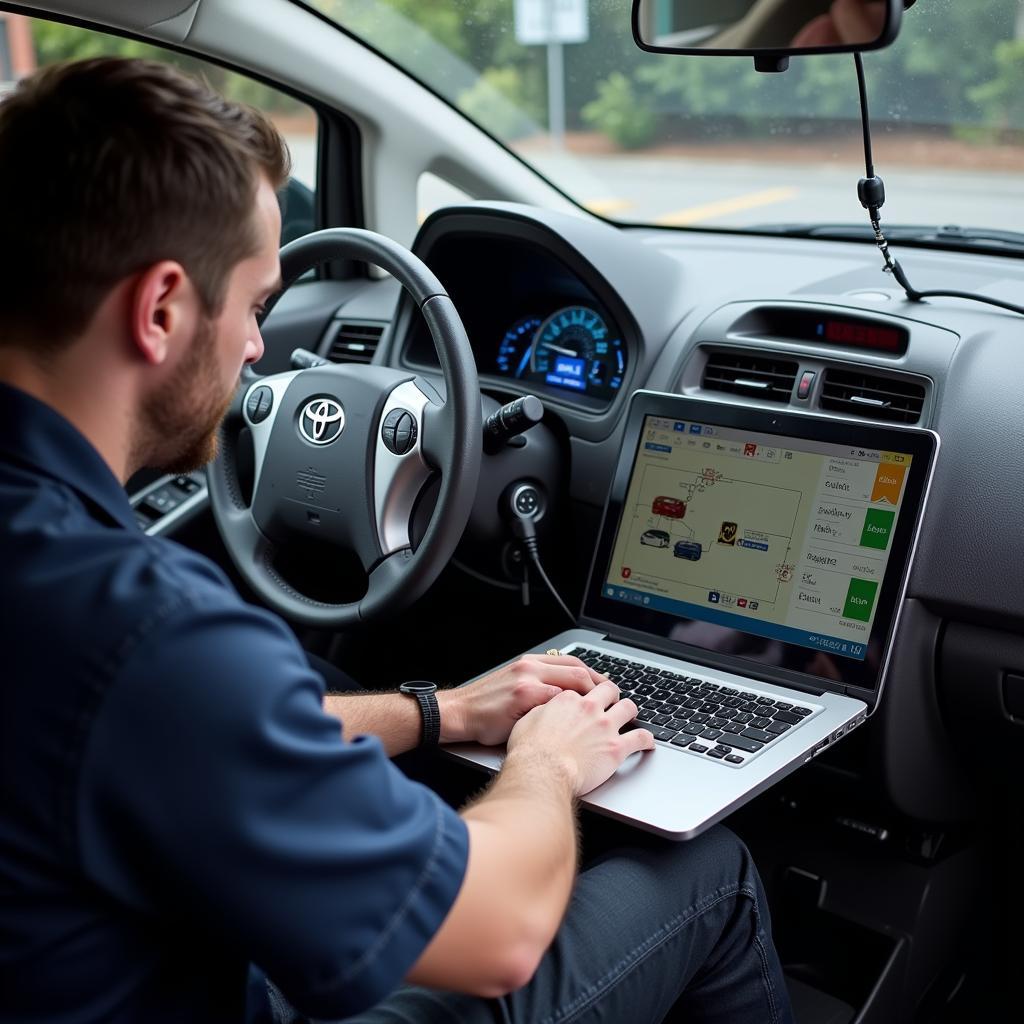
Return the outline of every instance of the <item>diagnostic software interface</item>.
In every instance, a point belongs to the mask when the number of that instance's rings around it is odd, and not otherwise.
[[[646,416],[604,587],[604,596],[690,619],[699,619],[860,660],[864,659],[912,456],[904,453],[862,449],[652,416]]]

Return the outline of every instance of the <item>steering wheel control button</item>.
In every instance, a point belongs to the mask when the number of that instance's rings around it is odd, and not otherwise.
[[[310,399],[302,408],[299,415],[298,429],[302,437],[310,443],[319,446],[328,445],[338,438],[344,429],[345,419],[341,404],[329,396]]]
[[[253,390],[246,401],[246,410],[249,421],[253,424],[261,423],[269,415],[273,405],[273,393],[270,387],[261,386]]]
[[[393,454],[401,456],[407,454],[415,445],[418,435],[416,421],[412,414],[404,409],[394,409],[385,418],[382,427],[382,438],[387,449]]]
[[[799,380],[797,395],[798,399],[805,400],[810,396],[813,385],[816,375],[815,371],[804,371]]]

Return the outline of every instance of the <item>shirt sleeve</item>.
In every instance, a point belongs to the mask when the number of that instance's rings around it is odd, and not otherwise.
[[[348,1016],[376,1003],[399,984],[444,920],[461,886],[468,855],[468,835],[463,821],[430,790],[407,779],[389,760],[376,737],[347,737],[321,706],[325,686],[284,624],[261,609],[225,599],[187,601],[135,639],[93,724],[78,789],[79,848],[85,873],[115,897],[144,914],[182,919],[215,933],[267,973],[301,1012],[317,1016]]]

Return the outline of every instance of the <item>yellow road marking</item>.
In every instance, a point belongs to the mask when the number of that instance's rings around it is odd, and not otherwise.
[[[793,198],[799,193],[795,187],[779,187],[688,207],[656,218],[654,223],[666,226],[682,226],[696,223],[735,212],[780,202]]]
[[[583,203],[584,207],[594,213],[599,215],[606,216],[633,208],[636,204],[632,201],[620,198],[604,198],[590,200]]]

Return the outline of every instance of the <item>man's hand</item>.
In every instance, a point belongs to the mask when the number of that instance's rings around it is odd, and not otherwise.
[[[567,691],[580,695],[588,694],[598,684],[607,681],[607,677],[590,669],[579,659],[572,656],[526,654],[510,664],[467,686],[439,692],[437,696],[441,713],[441,743],[474,741],[489,745],[496,745],[505,742],[516,723],[534,708]]]
[[[538,756],[556,760],[565,767],[569,784],[576,795],[583,795],[607,780],[631,753],[654,749],[654,738],[648,730],[638,729],[622,734],[620,729],[635,718],[638,708],[631,699],[620,700],[617,686],[606,680],[590,690],[585,696],[566,690],[523,717],[513,730],[508,740],[508,760],[513,763],[519,755]]]

